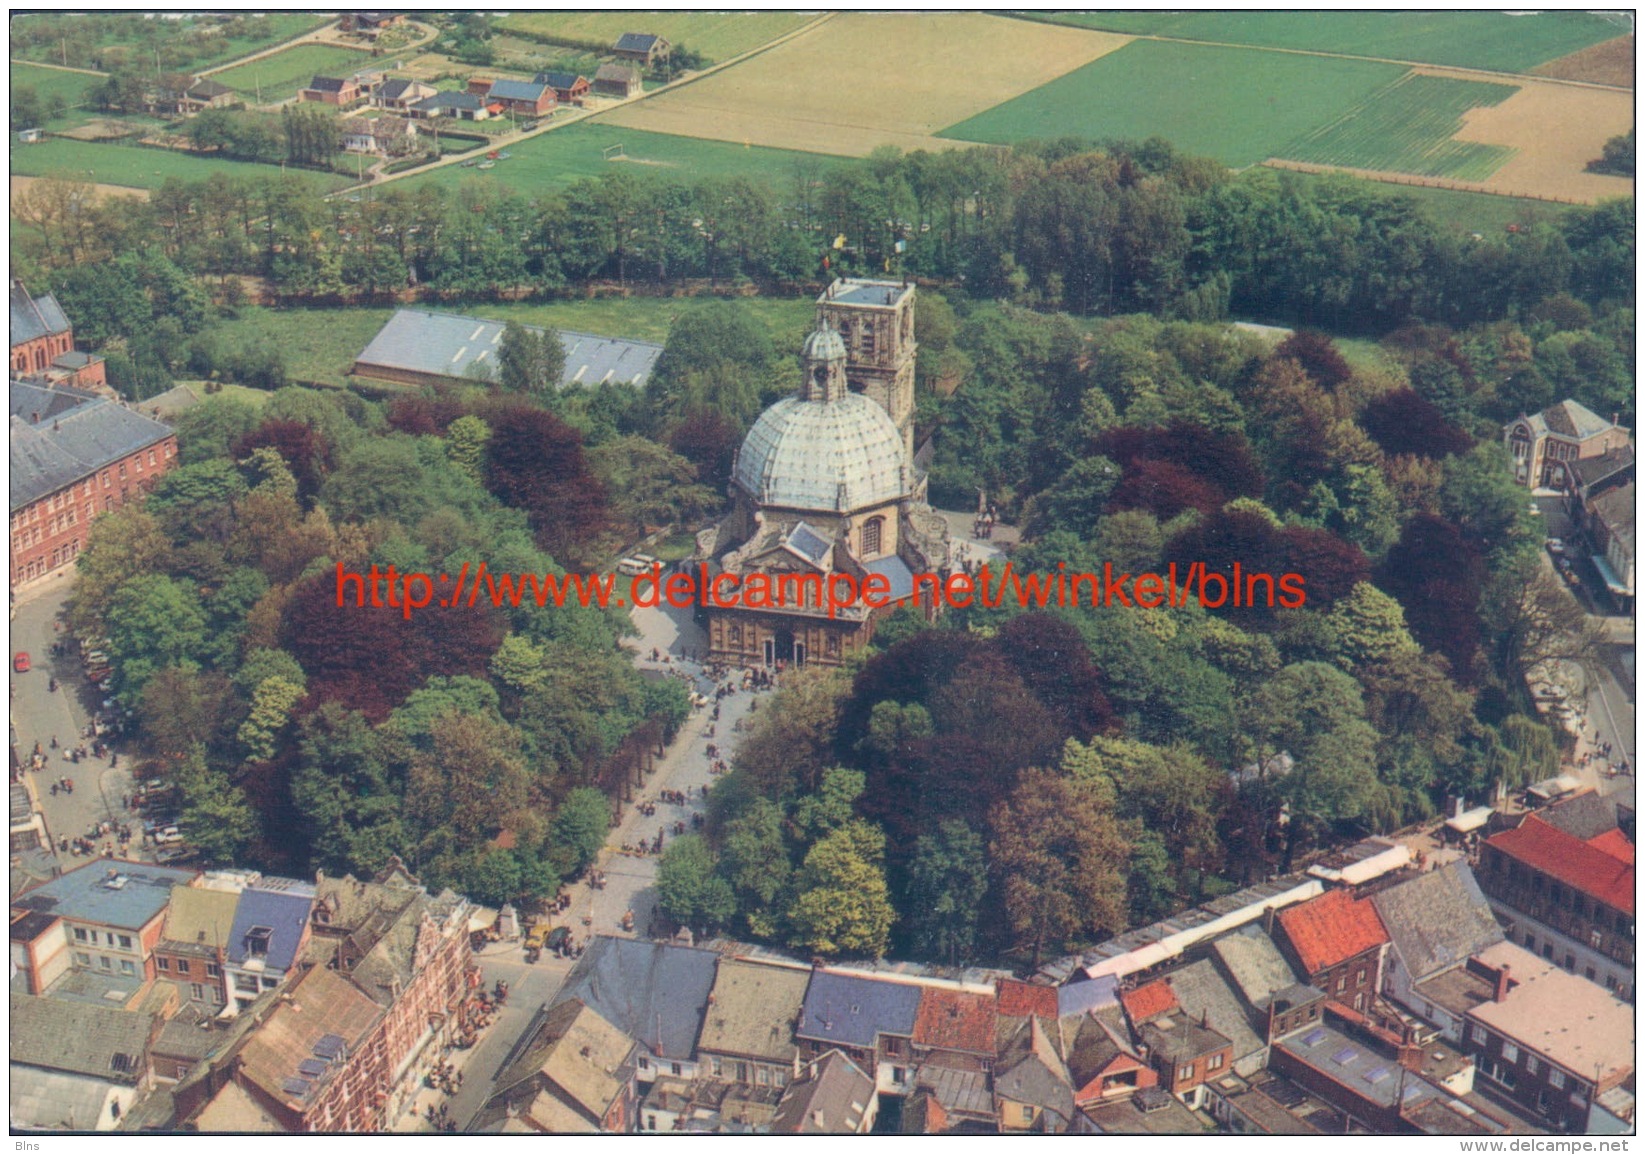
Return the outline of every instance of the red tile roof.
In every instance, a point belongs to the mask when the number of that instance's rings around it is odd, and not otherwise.
[[[1388,942],[1388,934],[1369,899],[1355,899],[1344,890],[1334,890],[1279,913],[1278,922],[1296,953],[1308,978]]]
[[[997,984],[997,1009],[999,1015],[1015,1017],[1037,1016],[1054,1020],[1058,1018],[1058,995],[1055,987],[1009,979],[1000,979]]]
[[[1165,1013],[1178,1009],[1180,1005],[1173,990],[1165,980],[1161,979],[1120,995],[1121,1002],[1134,1027],[1139,1026],[1144,1022]]]
[[[1621,829],[1613,829],[1588,840],[1587,844],[1624,863],[1633,864],[1635,860],[1635,847]]]
[[[1591,843],[1586,843],[1531,814],[1515,829],[1502,832],[1488,840],[1487,845],[1581,892],[1631,916],[1634,912],[1634,866],[1631,855],[1625,859],[1595,843],[1607,843],[1607,835],[1602,835]]]
[[[912,1041],[917,1046],[991,1054],[995,1051],[996,1013],[994,996],[927,986],[923,991],[913,1029]]]

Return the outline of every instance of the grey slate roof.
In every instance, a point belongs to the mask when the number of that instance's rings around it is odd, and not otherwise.
[[[356,360],[355,372],[367,376],[372,366],[464,379],[474,364],[495,365],[505,323],[455,314],[398,309]],[[600,384],[605,381],[643,383],[648,379],[664,346],[658,344],[561,330],[559,337],[567,355],[560,386]],[[543,330],[526,327],[536,334]]]
[[[1615,795],[1601,795],[1596,791],[1586,791],[1541,809],[1537,813],[1542,820],[1585,842],[1618,827]]]
[[[23,1128],[87,1130],[103,1122],[108,1101],[117,1093],[107,1083],[90,1081],[82,1076],[13,1065],[9,1072],[10,1094],[10,1122],[14,1128]]]
[[[106,1081],[129,1084],[137,1083],[142,1071],[152,1020],[146,1015],[116,1007],[83,1002],[67,1002],[12,993],[10,1004],[10,1062],[88,1076]]]
[[[49,913],[73,921],[101,924],[127,930],[140,929],[168,906],[172,885],[186,884],[196,876],[194,871],[146,864],[97,860],[23,893],[13,900],[13,907]]]
[[[546,85],[557,90],[568,90],[574,87],[578,81],[586,79],[575,72],[553,70],[537,73],[533,78],[535,83]]]
[[[1184,1011],[1196,1022],[1208,1021],[1210,1027],[1233,1044],[1234,1062],[1263,1050],[1267,1044],[1254,1030],[1236,993],[1223,978],[1211,960],[1203,959],[1168,976],[1168,981]]]
[[[1503,933],[1466,862],[1457,862],[1423,874],[1371,896],[1371,900],[1414,983],[1465,962],[1472,955],[1503,940]]]
[[[397,78],[386,81],[378,90],[378,97],[383,100],[388,101],[398,100],[418,82],[405,78]]]
[[[396,917],[393,922],[352,970],[349,976],[357,986],[381,1006],[390,1006],[397,997],[397,990],[410,983],[415,973],[413,964],[418,936],[423,931],[425,915],[437,927],[450,915],[454,907],[466,901],[447,890],[432,898],[420,892]]]
[[[271,971],[284,971],[290,968],[295,960],[297,947],[308,921],[313,902],[311,895],[276,892],[249,888],[240,894],[228,943],[228,956],[231,963],[242,964],[248,957],[247,933],[253,927],[268,927],[272,932],[264,965]]]
[[[807,990],[796,1035],[804,1039],[863,1048],[873,1047],[879,1033],[911,1037],[922,994],[921,987],[908,983],[879,981],[818,969],[813,974]]]
[[[633,84],[640,82],[640,75],[639,70],[629,65],[609,63],[600,66],[594,77],[595,81],[620,82]]]
[[[82,405],[102,399],[98,394],[65,386],[40,384],[14,379],[10,382],[10,415],[21,418],[32,425],[48,422]]]
[[[1571,438],[1583,440],[1599,435],[1613,427],[1611,423],[1578,402],[1567,399],[1546,409],[1539,415],[1549,431]]]
[[[50,294],[32,298],[20,282],[14,280],[11,285],[10,298],[10,342],[13,347],[41,337],[67,332],[71,327],[55,297]]]
[[[877,574],[885,576],[889,582],[889,591],[881,596],[898,600],[909,597],[912,593],[914,584],[913,574],[906,563],[898,556],[893,554],[864,564],[864,569],[871,575]]]
[[[169,436],[172,428],[107,399],[78,400],[70,406],[65,400],[42,398],[43,394],[72,392],[46,389],[13,380],[11,387],[13,415],[10,424],[10,507],[12,512],[86,477],[108,465]],[[25,413],[42,412],[41,424],[31,425],[26,417],[16,416],[20,404]],[[47,407],[57,407],[54,417],[45,417]]]
[[[808,1068],[801,1078],[790,1082],[779,1103],[770,1128],[774,1134],[852,1134],[858,1131],[875,1090],[875,1081],[838,1050],[828,1052]]]
[[[567,978],[555,1000],[555,1006],[575,997],[630,1037],[642,1043],[660,1059],[682,1059],[691,1057],[705,1016],[708,995],[715,981],[718,955],[713,951],[606,936],[596,936]]]
[[[225,95],[231,94],[234,90],[210,78],[204,78],[195,83],[186,94],[191,98],[199,100],[209,100]]]
[[[1257,926],[1253,925],[1213,941],[1211,950],[1231,979],[1235,990],[1253,1007],[1265,1012],[1274,994],[1297,983],[1298,978],[1270,937]]]
[[[535,103],[541,98],[547,86],[542,83],[503,79],[494,81],[488,93],[489,97],[497,99]]]
[[[804,558],[818,565],[824,564],[832,548],[832,540],[824,537],[802,520],[794,526],[785,539],[784,544]]]
[[[620,36],[614,47],[618,51],[642,51],[649,52],[662,38],[656,34],[636,33],[625,33]]]
[[[308,89],[316,91],[335,93],[341,93],[347,81],[340,78],[325,77],[316,75],[312,79]]]
[[[440,92],[435,95],[424,99],[413,105],[415,109],[422,111],[442,111],[446,110],[477,111],[485,107],[486,101],[481,97],[465,92]]]
[[[1072,1118],[1074,1092],[1067,1067],[1037,1018],[1030,1018],[1028,1030],[1019,1036],[1020,1043],[1014,1053],[1002,1054],[996,1068],[995,1083],[995,1098],[1037,1106],[1056,1115],[1066,1122]]]
[[[1636,487],[1630,482],[1591,500],[1590,507],[1594,516],[1605,523],[1612,534],[1630,554],[1634,551]]]
[[[1600,455],[1566,462],[1566,467],[1571,473],[1579,486],[1592,486],[1632,467],[1635,461],[1635,453],[1631,444],[1620,448],[1609,450]]]
[[[1083,979],[1058,988],[1058,1013],[1060,1018],[1083,1013],[1087,1011],[1118,1005],[1117,989],[1118,981],[1116,976],[1106,975],[1095,979]]]
[[[1211,1053],[1232,1042],[1227,1036],[1213,1028],[1199,1026],[1198,1020],[1191,1020],[1182,1014],[1163,1016],[1144,1024],[1139,1033],[1155,1054],[1172,1062],[1187,1061]]]

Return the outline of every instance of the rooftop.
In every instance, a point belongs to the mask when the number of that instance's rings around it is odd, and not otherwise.
[[[12,280],[10,294],[10,341],[13,348],[29,341],[69,331],[71,327],[55,297],[49,293],[39,297],[32,297],[20,281]]]
[[[1518,946],[1502,942],[1481,953],[1480,961],[1491,967],[1509,966],[1515,984],[1501,1002],[1484,1001],[1469,1012],[1469,1016],[1582,1078],[1592,1080],[1596,1071],[1602,1072],[1601,1082],[1618,1073],[1634,1069],[1634,1009],[1596,984],[1566,971]]]
[[[1269,936],[1253,924],[1218,939],[1211,944],[1211,951],[1232,979],[1236,991],[1255,1009],[1265,1011],[1275,994],[1297,983],[1297,976]]]
[[[755,501],[763,505],[833,512],[854,511],[906,497],[913,487],[913,474],[901,433],[885,409],[865,395],[852,393],[830,400],[810,400],[798,395],[783,398],[765,410],[749,431],[737,454],[732,480]]]
[[[493,82],[487,96],[496,99],[535,103],[543,96],[547,85],[541,82],[500,79]]]
[[[1273,1043],[1275,1051],[1284,1051],[1356,1093],[1385,1107],[1401,1103],[1406,1106],[1444,1094],[1441,1090],[1399,1065],[1395,1058],[1384,1054],[1367,1043],[1322,1023]]]
[[[831,1050],[807,1067],[800,1077],[790,1082],[779,1103],[770,1129],[775,1134],[854,1134],[861,1130],[866,1111],[875,1094],[875,1081],[840,1051]]]
[[[1488,840],[1487,845],[1589,896],[1630,915],[1634,912],[1635,894],[1634,865],[1581,840],[1531,813],[1516,828],[1499,833]]]
[[[649,51],[663,38],[657,35],[646,33],[623,33],[614,46],[616,51]]]
[[[356,359],[355,372],[369,377],[372,366],[454,378],[465,378],[475,366],[488,367],[496,362],[505,326],[503,322],[461,315],[400,308],[395,313]],[[603,337],[571,331],[558,332],[566,357],[560,386],[597,385],[607,381],[645,383],[664,347],[656,343]],[[535,334],[543,330],[527,326]]]
[[[11,381],[10,463],[11,467],[10,495],[13,512],[171,435],[171,428],[113,401],[70,390]],[[38,424],[32,422],[35,412],[41,414]]]
[[[1422,874],[1373,895],[1371,900],[1402,962],[1414,981],[1420,981],[1448,968],[1462,965],[1470,956],[1503,939],[1502,932],[1467,862],[1459,861]]]
[[[1224,979],[1210,959],[1203,959],[1169,975],[1169,981],[1184,1012],[1194,1021],[1207,1022],[1211,1028],[1233,1043],[1232,1057],[1236,1061],[1264,1050],[1268,1043],[1254,1031],[1237,994]]]
[[[913,286],[903,282],[845,278],[832,283],[819,301],[862,306],[893,307],[905,296],[913,292]]]
[[[169,945],[197,948],[210,952],[227,945],[234,925],[235,912],[239,902],[239,895],[234,892],[188,886],[173,886],[161,940]]]
[[[270,1013],[260,1028],[251,1034],[239,1055],[240,1074],[276,1102],[283,1102],[299,1111],[305,1110],[318,1086],[334,1077],[380,1017],[382,1009],[338,972],[316,966],[297,981]]]
[[[994,996],[978,994],[937,987],[926,987],[922,994],[913,1030],[912,1040],[916,1046],[993,1055],[995,1048],[996,1008]]]
[[[735,1054],[781,1063],[790,1063],[797,1052],[793,1031],[810,979],[810,970],[725,959],[719,963],[697,1049]]]
[[[813,972],[806,994],[796,1035],[804,1039],[862,1047],[872,1047],[880,1034],[912,1036],[922,997],[922,987],[902,982],[882,981],[818,968]]]
[[[148,1015],[114,1006],[33,997],[13,992],[10,999],[10,1063],[87,1076],[104,1081],[133,1084],[141,1078],[152,1020]]]
[[[1138,1027],[1150,1019],[1179,1009],[1180,1004],[1171,986],[1164,979],[1157,979],[1133,990],[1121,993],[1120,1001],[1133,1025]]]
[[[659,1058],[682,1059],[691,1057],[705,1019],[709,994],[715,982],[718,955],[712,951],[603,935],[595,937],[566,980],[554,1002],[578,999]]]
[[[546,1079],[599,1123],[612,1102],[622,1093],[625,1069],[634,1049],[634,1040],[579,999],[571,999],[559,1003],[543,1018],[531,1048],[496,1079],[496,1098],[507,1101],[512,1100],[510,1092],[528,1080]]]
[[[1059,992],[1057,988],[1043,984],[1024,982],[1013,979],[1000,979],[997,985],[996,1002],[997,1012],[1000,1016],[1025,1017],[1032,1015],[1056,1020],[1059,1016]]]
[[[255,955],[263,958],[265,967],[272,971],[285,971],[293,965],[314,901],[312,896],[248,888],[239,894],[232,930],[228,940],[228,958],[232,963],[243,964]]]
[[[185,885],[197,875],[195,871],[100,858],[21,894],[12,901],[13,908],[53,914],[67,920],[104,925],[127,930],[139,930],[167,908],[173,886]]]
[[[1370,900],[1353,898],[1344,890],[1332,890],[1309,901],[1279,913],[1278,924],[1291,943],[1306,973],[1303,977],[1310,977],[1388,942],[1387,934]]]
[[[1152,1134],[1169,1135],[1198,1134],[1208,1129],[1199,1117],[1178,1099],[1157,1087],[1144,1089],[1128,1099],[1084,1106],[1081,1110],[1101,1134]]]

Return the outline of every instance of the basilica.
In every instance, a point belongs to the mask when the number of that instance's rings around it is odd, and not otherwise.
[[[860,583],[870,575],[882,575],[893,600],[910,595],[916,573],[947,571],[951,542],[946,522],[925,503],[925,479],[915,468],[913,452],[914,372],[914,286],[898,282],[848,279],[834,282],[818,301],[816,325],[802,347],[803,377],[799,392],[767,408],[748,433],[733,464],[730,513],[698,536],[696,562],[745,582],[750,574],[819,576],[847,573]],[[892,610],[852,606],[830,612],[823,604],[802,602],[777,609],[708,608],[705,623],[710,658],[736,665],[837,665],[870,640],[876,621]]]

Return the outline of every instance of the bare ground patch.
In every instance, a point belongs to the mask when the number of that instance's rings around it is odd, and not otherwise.
[[[1551,61],[1534,69],[1533,73],[1540,76],[1610,85],[1632,89],[1635,82],[1635,38],[1632,33],[1578,51]]]
[[[886,143],[906,150],[953,148],[959,143],[934,137],[937,131],[1053,80],[1130,42],[1130,37],[969,13],[940,14],[847,12],[760,55],[672,92],[627,107],[606,118],[608,123],[655,132],[841,155],[863,155]]]
[[[1587,163],[1600,157],[1604,141],[1635,126],[1632,93],[1548,83],[1529,82],[1500,105],[1470,111],[1455,139],[1507,146],[1517,151],[1483,186],[1490,191],[1514,195],[1553,197],[1591,203],[1605,198],[1632,195],[1634,182],[1629,178],[1585,172]]]
[[[88,186],[101,196],[115,196],[146,201],[150,195],[148,190],[108,184],[92,184]],[[45,178],[13,175],[10,179],[10,195],[15,199],[34,183]]]

